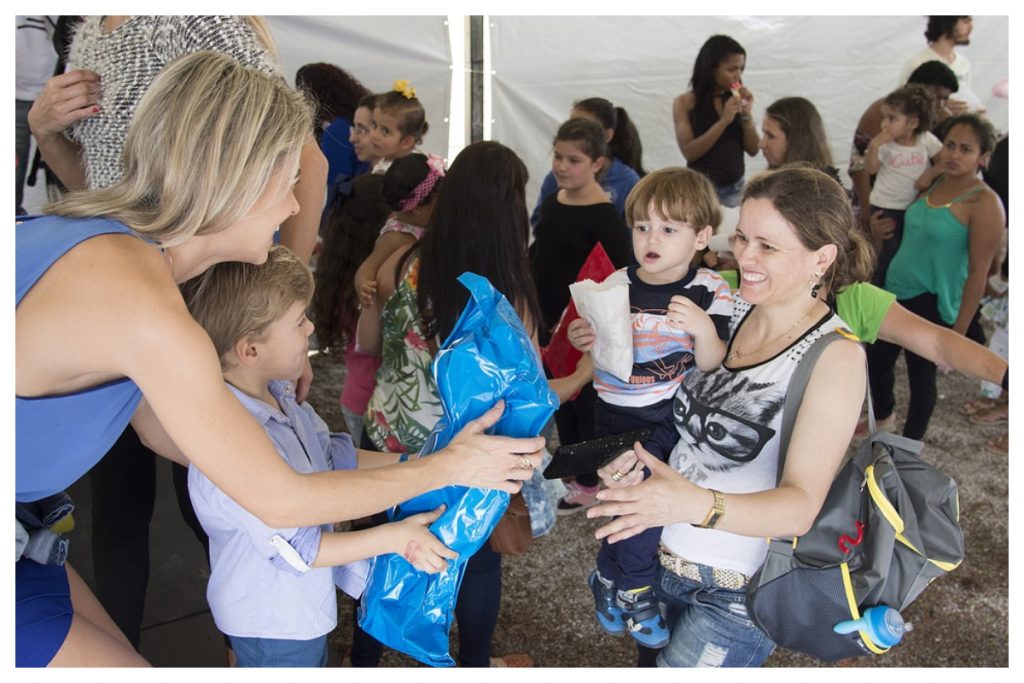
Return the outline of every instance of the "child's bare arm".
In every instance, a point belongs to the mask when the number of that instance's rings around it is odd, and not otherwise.
[[[935,166],[932,166],[922,173],[914,183],[914,188],[919,192],[923,192],[927,190],[943,171],[942,169]]]
[[[395,251],[405,246],[409,246],[415,242],[415,238],[410,234],[398,231],[391,231],[379,236],[376,241],[373,250],[356,271],[355,278],[355,287],[361,302],[364,306],[371,303],[377,289],[377,274],[379,269]]]
[[[356,329],[356,349],[361,352],[372,355],[381,355],[382,338],[380,310],[374,295],[370,304],[362,303]]]
[[[593,379],[593,362],[590,353],[584,353],[578,363],[575,371],[570,375],[560,378],[548,380],[549,387],[558,396],[560,403],[564,403],[572,399],[572,397]]]
[[[361,302],[360,316],[357,323],[356,345],[359,351],[373,355],[380,355],[382,342],[381,314],[386,303],[396,290],[401,274],[396,279],[396,269],[400,261],[412,245],[408,245],[396,249],[383,263],[376,272],[376,279],[373,283],[373,295],[366,301]]]
[[[941,149],[932,159],[930,167],[923,172],[915,182],[914,187],[920,192],[926,191],[943,172],[942,164],[943,160],[943,153]]]
[[[864,170],[869,176],[877,174],[881,164],[879,158],[879,150],[881,146],[893,140],[892,135],[886,131],[881,131],[870,142],[865,153]]]
[[[686,297],[678,295],[672,297],[668,306],[667,317],[669,325],[676,329],[688,331],[694,337],[694,361],[701,370],[711,370],[718,367],[725,357],[726,349],[725,343],[719,336],[713,321],[706,311]]]
[[[322,534],[318,553],[312,567],[327,567],[340,565],[388,553],[400,554],[419,570],[431,573],[442,571],[450,560],[459,556],[429,531],[429,525],[439,517],[444,509],[444,505],[432,511],[411,516],[403,520],[364,530]]]

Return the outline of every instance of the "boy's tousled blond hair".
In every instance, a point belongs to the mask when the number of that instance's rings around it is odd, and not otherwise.
[[[312,296],[314,284],[313,277],[307,266],[286,247],[276,246],[270,250],[267,261],[260,265],[238,262],[225,262],[214,265],[201,275],[183,284],[181,288],[185,302],[192,316],[207,332],[214,344],[223,369],[228,369],[224,358],[238,340],[245,338],[257,339],[297,301],[308,305]]]
[[[683,167],[669,167],[652,172],[645,176],[636,184],[627,197],[625,207],[625,218],[631,229],[636,221],[648,220],[651,208],[664,219],[688,223],[696,232],[710,225],[715,230],[722,219],[717,195],[709,179],[702,174]]]

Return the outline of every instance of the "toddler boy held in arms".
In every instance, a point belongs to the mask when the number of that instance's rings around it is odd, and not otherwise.
[[[607,280],[628,284],[633,340],[633,368],[628,382],[596,367],[594,383],[598,398],[595,408],[595,429],[598,437],[644,428],[651,432],[643,447],[665,461],[678,441],[672,410],[673,396],[693,366],[705,371],[717,368],[724,359],[733,302],[729,286],[714,270],[692,267],[696,252],[705,248],[720,218],[718,199],[711,183],[702,174],[683,168],[667,168],[646,175],[631,191],[626,202],[626,217],[631,230],[636,264],[615,272]],[[669,635],[651,587],[655,574],[661,528],[651,528],[634,537],[611,544],[604,540],[597,558],[597,567],[588,580],[594,595],[598,621],[607,632],[616,634],[627,631],[645,647],[659,648],[667,644]],[[590,351],[597,337],[591,324],[581,317],[569,325],[568,338],[579,351]]]

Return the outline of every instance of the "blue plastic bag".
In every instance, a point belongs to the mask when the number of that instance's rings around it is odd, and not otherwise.
[[[500,399],[506,400],[504,415],[487,433],[525,438],[539,434],[558,406],[557,396],[549,389],[538,354],[512,306],[484,277],[466,272],[458,279],[470,292],[470,300],[435,358],[433,371],[445,413],[433,429],[418,458],[445,447],[464,426],[489,410]],[[458,593],[468,559],[485,543],[507,507],[510,495],[503,491],[451,486],[415,497],[399,506],[389,515],[395,520],[446,505],[445,511],[429,529],[460,556],[443,571],[432,575],[417,570],[400,555],[392,554],[375,557],[359,611],[359,626],[384,644],[431,666],[455,666],[449,651],[449,635]]]

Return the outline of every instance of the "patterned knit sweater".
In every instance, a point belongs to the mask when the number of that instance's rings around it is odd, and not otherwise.
[[[122,149],[135,107],[156,76],[167,63],[180,56],[209,48],[232,56],[246,66],[280,75],[280,70],[247,21],[241,16],[134,16],[109,33],[103,31],[103,16],[90,16],[82,23],[73,40],[69,52],[69,69],[88,69],[99,74],[101,89],[100,113],[78,122],[70,134],[82,147],[87,184],[91,188],[103,188],[118,182],[122,175]]]

